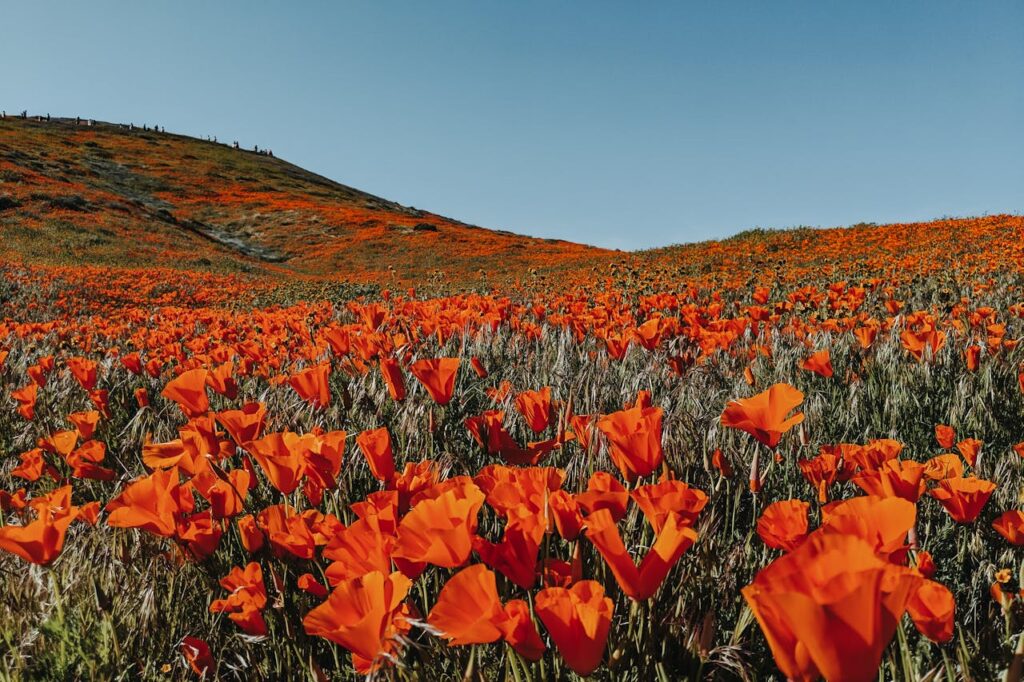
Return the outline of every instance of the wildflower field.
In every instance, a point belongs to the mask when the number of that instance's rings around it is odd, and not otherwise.
[[[26,228],[0,265],[0,676],[16,679],[280,679],[507,680],[966,680],[1021,679],[1024,655],[1022,467],[1024,460],[1024,302],[1021,217],[997,216],[910,225],[749,234],[723,242],[600,258],[523,272],[499,286],[467,271],[433,278],[375,270],[342,285],[340,276],[207,268],[47,261]]]

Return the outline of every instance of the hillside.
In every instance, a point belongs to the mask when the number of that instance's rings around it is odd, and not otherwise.
[[[312,173],[276,157],[185,136],[114,124],[63,119],[7,118],[0,121],[0,257],[53,266],[108,266],[251,274],[268,281],[429,285],[437,291],[466,287],[505,288],[516,281],[536,281],[558,289],[610,279],[619,286],[661,289],[697,285],[725,288],[780,284],[788,286],[823,275],[836,281],[869,273],[892,282],[953,269],[983,274],[994,269],[1020,271],[1024,262],[1024,218],[1004,215],[891,225],[864,224],[842,229],[750,230],[727,239],[629,253],[481,228],[383,199]]]
[[[543,271],[585,267],[611,256],[612,252],[562,241],[538,239],[477,227],[388,201],[319,176],[276,157],[185,136],[113,124],[65,119],[40,120],[8,117],[0,121],[0,226],[7,255],[42,263],[180,267],[306,276],[336,280],[417,282],[426,278],[500,282],[525,276],[532,268]]]

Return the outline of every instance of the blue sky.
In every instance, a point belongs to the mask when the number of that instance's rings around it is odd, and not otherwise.
[[[277,156],[363,190],[479,225],[626,249],[723,237],[750,227],[824,226],[1024,211],[1024,7],[1022,2],[663,2],[302,2],[65,2],[4,2],[0,33],[0,109],[164,125],[167,130],[272,148]]]

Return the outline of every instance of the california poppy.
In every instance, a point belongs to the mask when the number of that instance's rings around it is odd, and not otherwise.
[[[387,427],[382,427],[376,429],[360,432],[356,438],[356,443],[366,459],[372,475],[377,479],[383,481],[389,481],[395,476],[395,469],[391,438]]]
[[[663,455],[661,440],[663,410],[659,408],[646,408],[639,407],[616,412],[601,418],[596,426],[608,439],[610,457],[625,479],[632,481],[639,477],[647,476],[661,466]]]
[[[160,395],[177,403],[187,417],[194,417],[206,414],[209,410],[209,401],[206,391],[206,382],[208,371],[202,367],[184,372],[174,379],[167,383]]]
[[[455,378],[460,362],[458,358],[440,358],[436,359],[422,359],[412,364],[410,370],[425,388],[435,402],[440,405],[447,405],[453,396]]]
[[[387,389],[392,399],[397,402],[401,402],[406,397],[406,389],[403,376],[398,361],[392,358],[382,358],[379,362],[379,367]]]
[[[427,618],[427,623],[449,641],[449,645],[479,644],[492,642],[502,637],[502,633],[497,624],[504,618],[504,613],[497,591],[494,573],[482,564],[475,564],[460,571],[447,580]]]
[[[961,478],[950,478],[939,481],[938,486],[930,491],[930,495],[940,502],[949,515],[958,523],[969,523],[975,521],[996,487],[995,483],[972,476]]]
[[[31,383],[22,388],[12,391],[11,396],[19,403],[18,414],[23,418],[30,421],[34,419],[35,413],[35,407],[38,395],[39,384]]]
[[[655,484],[637,487],[630,494],[656,532],[660,532],[671,514],[678,514],[681,520],[688,525],[693,525],[708,501],[708,497],[704,492],[678,480],[671,479]]]
[[[325,363],[305,369],[289,377],[288,383],[302,399],[314,406],[325,407],[330,404],[330,392],[328,378],[330,371],[330,364]]]
[[[177,521],[182,512],[191,511],[191,493],[180,493],[179,471],[173,467],[166,470],[158,470],[127,485],[118,496],[112,499],[105,507],[108,512],[107,523],[113,527],[138,528],[162,537],[170,537],[175,534]]]
[[[613,603],[605,594],[600,584],[591,580],[576,582],[570,588],[552,587],[539,591],[534,602],[536,612],[547,629],[555,645],[569,667],[579,675],[585,676],[597,669],[603,657],[613,612]]]
[[[815,373],[823,377],[828,378],[833,377],[833,369],[830,357],[830,353],[828,349],[824,349],[816,352],[802,361],[800,365],[801,369]]]
[[[352,652],[356,665],[365,673],[378,667],[380,659],[394,650],[396,636],[408,630],[409,626],[403,614],[402,605],[411,586],[411,581],[401,573],[385,574],[376,570],[364,575],[340,582],[331,593],[325,602],[310,611],[302,621],[306,634],[322,637],[342,646]]]
[[[529,605],[521,599],[515,599],[507,602],[504,607],[503,618],[497,622],[503,637],[516,652],[525,659],[533,662],[537,661],[542,657],[545,650],[545,646],[531,617]]]
[[[862,471],[851,479],[853,483],[870,495],[882,497],[896,496],[915,503],[926,488],[922,479],[925,472],[925,467],[919,463],[911,460],[892,459],[887,461],[881,466],[876,469]]]
[[[750,398],[731,401],[722,413],[721,422],[725,426],[745,431],[767,447],[774,449],[787,431],[803,421],[804,415],[799,412],[790,417],[786,417],[803,402],[803,393],[790,385],[780,383],[772,386],[767,390]]]
[[[460,566],[468,560],[472,547],[472,539],[476,532],[479,510],[484,501],[484,495],[477,486],[467,479],[435,498],[421,500],[415,504],[399,525],[394,555],[413,561],[420,561],[448,568]]]
[[[809,505],[802,500],[793,499],[774,502],[766,507],[757,521],[756,529],[759,536],[767,546],[789,552],[797,548],[808,535],[808,515]]]
[[[1004,513],[993,522],[993,526],[997,532],[1011,544],[1020,546],[1024,545],[1024,513],[1018,510],[1011,510]]]
[[[516,399],[516,407],[525,420],[530,429],[537,434],[544,431],[550,423],[552,406],[551,399],[551,387],[546,387],[536,391],[525,391],[519,394]]]
[[[49,565],[59,556],[63,548],[67,528],[76,517],[75,513],[66,513],[56,517],[43,513],[35,520],[23,526],[7,525],[0,528],[0,549],[13,553],[32,563],[43,565]]]
[[[895,633],[897,625],[923,578],[908,569],[891,564],[879,558],[872,547],[861,538],[845,534],[816,532],[792,552],[783,556],[758,573],[751,584],[743,588],[742,593],[760,625],[779,668],[788,678],[808,682],[822,677],[834,681],[870,680],[876,677],[882,655]]]
[[[943,643],[950,641],[953,635],[955,607],[955,601],[951,592],[943,585],[931,580],[925,580],[916,590],[907,605],[908,613],[920,633],[934,642]]]
[[[673,566],[697,539],[697,534],[680,515],[673,513],[669,514],[655,541],[638,567],[628,553],[612,515],[606,508],[589,515],[586,522],[586,536],[599,551],[625,594],[637,601],[645,600],[653,596]]]
[[[935,437],[938,444],[945,449],[951,449],[955,441],[955,431],[951,426],[940,424],[935,425]]]

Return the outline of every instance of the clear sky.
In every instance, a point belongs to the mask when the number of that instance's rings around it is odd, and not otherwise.
[[[162,125],[169,131],[260,145],[299,165],[372,193],[479,225],[626,249],[722,237],[750,227],[824,226],[1024,211],[1024,2],[592,2],[493,0],[390,2],[237,2],[62,0],[45,2],[0,0],[0,109]]]

